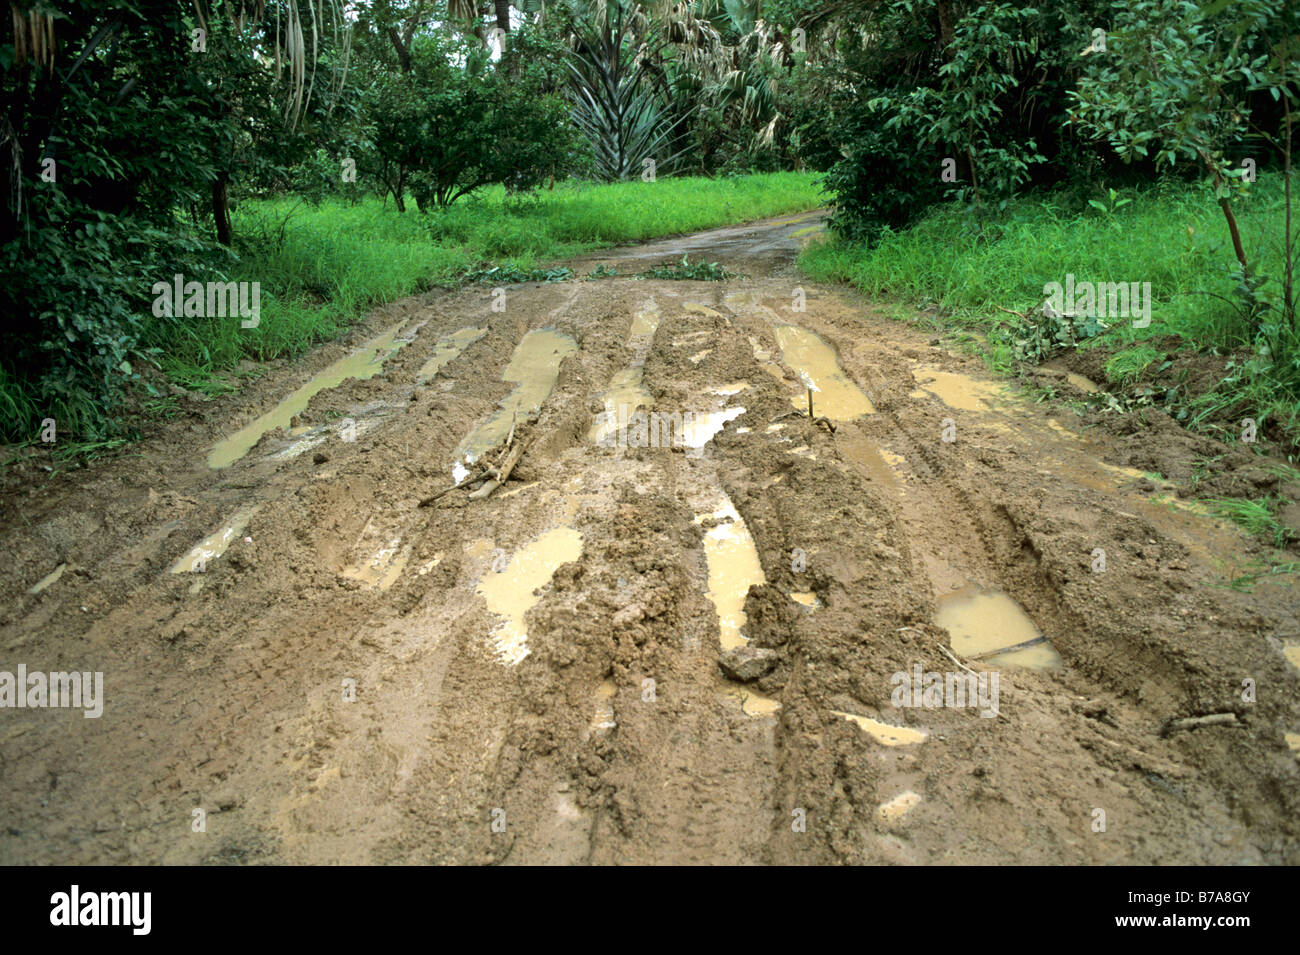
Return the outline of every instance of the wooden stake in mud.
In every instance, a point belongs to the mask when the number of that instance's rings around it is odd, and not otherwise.
[[[808,406],[808,412],[810,420],[814,421],[816,420],[814,412],[813,399],[813,393],[810,387],[807,392]]]

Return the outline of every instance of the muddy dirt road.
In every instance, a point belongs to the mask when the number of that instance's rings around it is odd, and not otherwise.
[[[923,330],[879,317],[852,292],[801,281],[792,262],[820,222],[808,215],[618,251],[575,264],[579,276],[603,261],[626,276],[690,250],[748,275],[725,283],[607,279],[439,293],[377,311],[353,337],[162,426],[130,455],[28,487],[11,482],[4,504],[0,670],[103,672],[102,716],[45,707],[0,710],[0,861],[11,863],[1297,863],[1300,621],[1294,591],[1274,584],[1242,594],[1222,586],[1233,560],[1254,547],[1237,529],[1206,518],[1130,465],[1141,442],[1081,431],[1068,408],[1025,400]],[[525,451],[509,481],[483,500],[461,488],[420,504],[497,451],[513,425]],[[813,383],[816,423],[807,416],[805,381]]]

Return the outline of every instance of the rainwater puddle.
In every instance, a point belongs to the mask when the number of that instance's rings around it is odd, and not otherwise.
[[[990,410],[993,401],[1006,395],[1006,391],[1002,386],[958,373],[941,371],[931,368],[920,368],[912,371],[919,388],[911,393],[911,397],[922,398],[932,394],[938,398],[953,409],[977,412]]]
[[[865,394],[848,378],[840,367],[834,349],[813,332],[795,325],[782,325],[774,329],[784,363],[795,371],[804,382],[811,381],[814,387],[814,412],[836,421],[846,421],[875,411],[874,407]],[[791,398],[792,405],[800,411],[807,408],[807,394],[800,394]]]
[[[551,329],[529,331],[520,341],[502,375],[502,381],[515,383],[517,387],[501,403],[497,411],[462,441],[456,452],[457,459],[471,464],[484,452],[505,441],[517,412],[522,417],[538,410],[554,388],[562,361],[577,351],[577,345],[573,338]]]
[[[175,563],[171,569],[171,573],[201,572],[207,562],[221,556],[235,539],[241,534],[256,511],[257,505],[239,510],[227,524],[202,541],[183,557]]]
[[[743,608],[750,586],[766,583],[752,535],[729,499],[724,497],[721,505],[711,513],[697,516],[694,521],[701,524],[709,517],[722,521],[704,533],[704,546],[708,572],[708,596],[718,612],[721,648],[727,650],[746,644],[749,639],[741,632],[747,618]]]
[[[59,580],[67,568],[67,563],[60,563],[52,572],[28,589],[28,593],[34,595],[40,593]]]
[[[430,358],[421,368],[417,374],[417,381],[422,383],[436,376],[439,371],[452,360],[458,356],[470,345],[482,338],[487,332],[486,328],[465,327],[439,340],[436,344]]]
[[[952,651],[961,657],[979,659],[992,666],[1018,666],[1032,668],[1055,668],[1063,663],[1059,655],[1024,611],[1007,595],[997,591],[985,591],[968,586],[940,598],[934,623],[950,631]]]
[[[840,711],[831,711],[833,715],[846,719],[852,722],[882,745],[891,746],[910,745],[924,742],[928,736],[928,732],[914,728],[896,726],[878,721],[868,717],[860,716]]]
[[[368,379],[381,371],[386,360],[407,342],[394,340],[403,323],[398,323],[352,354],[328,366],[283,400],[273,409],[214,446],[208,455],[207,464],[209,468],[224,468],[241,459],[264,434],[276,428],[287,428],[291,419],[305,409],[312,398],[321,391],[337,386],[347,379]]]
[[[514,553],[500,574],[489,569],[480,580],[477,591],[485,600],[490,612],[505,619],[492,631],[491,642],[498,658],[503,664],[516,665],[530,653],[524,620],[526,613],[541,600],[541,595],[534,592],[548,583],[560,565],[579,559],[583,551],[583,534],[572,528],[561,527],[552,529]]]

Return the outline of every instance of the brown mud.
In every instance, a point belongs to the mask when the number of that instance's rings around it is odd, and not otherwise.
[[[580,276],[602,261],[626,275],[690,251],[749,277],[721,283],[617,279],[511,286],[502,312],[486,287],[411,299],[374,313],[356,334],[163,426],[128,455],[49,480],[33,467],[9,475],[3,499],[0,671],[103,671],[104,715],[88,720],[76,709],[0,709],[0,863],[797,863],[1295,864],[1300,861],[1300,776],[1290,743],[1300,745],[1300,601],[1282,576],[1241,594],[1225,583],[1259,554],[1259,544],[1179,498],[1176,468],[1166,489],[1144,481],[1141,434],[1079,433],[1059,406],[1029,401],[916,329],[879,317],[851,291],[801,281],[792,264],[816,217],[795,217],[625,249],[573,264]],[[530,442],[510,481],[484,501],[457,490],[422,508],[462,458],[517,421]],[[997,674],[997,709],[895,706],[896,674]],[[339,361],[361,372],[324,389],[227,467],[209,468],[212,451]],[[666,447],[597,428],[597,416],[618,403],[665,416],[693,412],[689,441]],[[746,684],[725,677],[719,654],[765,650],[766,670]],[[1222,713],[1236,720],[1172,729],[1171,720]],[[801,371],[827,400],[810,421]]]

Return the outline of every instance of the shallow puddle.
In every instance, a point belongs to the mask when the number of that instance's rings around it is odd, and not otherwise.
[[[562,361],[577,351],[577,344],[572,338],[552,329],[528,331],[517,345],[510,361],[502,375],[502,380],[518,385],[501,403],[497,411],[462,441],[456,452],[457,459],[471,464],[484,452],[504,442],[508,435],[516,414],[522,417],[539,410],[554,388]]]
[[[936,396],[948,406],[955,409],[975,412],[989,410],[994,399],[1005,396],[1006,392],[1002,386],[958,373],[941,371],[931,368],[921,368],[912,372],[920,388],[911,393],[911,397],[924,397],[928,394]]]
[[[698,516],[695,520],[699,524],[709,517],[724,521],[708,529],[703,536],[708,575],[708,596],[716,608],[719,620],[721,648],[727,650],[746,644],[749,639],[741,632],[747,620],[744,605],[750,586],[766,583],[753,538],[729,499],[724,499],[722,505],[711,514]]]
[[[750,387],[750,383],[743,381],[736,381],[738,382],[729,383],[711,391],[712,394],[724,397],[733,396]]]
[[[892,490],[900,490],[900,481],[895,470],[904,460],[883,450],[852,427],[847,427],[837,431],[835,438],[837,448],[845,458],[854,464],[873,481],[879,483]]]
[[[913,728],[896,726],[878,721],[871,718],[840,711],[830,711],[835,715],[853,722],[880,743],[887,746],[911,745],[924,742],[929,735],[926,731]]]
[[[979,659],[992,666],[1017,666],[1033,668],[1053,668],[1061,665],[1062,661],[1059,655],[1020,606],[1007,595],[997,591],[984,591],[968,586],[940,598],[934,623],[950,631],[952,651],[960,656]]]
[[[256,511],[257,505],[239,510],[226,525],[203,540],[172,566],[171,573],[201,572],[207,562],[221,556],[235,539],[241,534]]]
[[[874,407],[866,395],[848,378],[840,367],[834,349],[813,332],[796,325],[782,325],[774,329],[784,363],[795,371],[805,382],[810,380],[815,388],[813,397],[815,414],[836,421],[846,421],[875,411]],[[799,394],[791,399],[792,406],[800,410],[807,410],[807,394]]]
[[[813,608],[817,608],[821,606],[820,602],[814,592],[792,592],[789,596],[796,602],[806,607]]]
[[[649,300],[634,317],[630,328],[628,346],[634,353],[630,365],[616,373],[602,397],[605,413],[598,417],[589,432],[589,440],[598,445],[619,430],[620,422],[640,408],[653,405],[653,398],[643,384],[644,364],[660,321],[660,312],[654,300]]]
[[[330,365],[279,403],[274,409],[258,418],[212,448],[207,459],[208,468],[224,468],[241,459],[264,434],[276,428],[287,428],[291,419],[305,409],[312,398],[321,391],[337,386],[347,379],[368,379],[381,371],[386,360],[407,342],[394,340],[403,323],[398,323],[350,355]]]
[[[551,530],[514,553],[501,573],[489,569],[480,580],[477,591],[485,600],[490,612],[505,619],[492,631],[491,638],[496,654],[503,664],[514,665],[523,660],[530,652],[524,620],[526,613],[541,600],[541,595],[534,592],[548,583],[556,570],[563,564],[579,559],[583,551],[583,535],[573,528],[562,527]]]
[[[726,319],[724,314],[712,308],[699,303],[687,302],[682,306],[686,311],[707,316]]]
[[[34,595],[40,593],[59,580],[67,568],[67,563],[60,563],[52,572],[28,589],[28,593]]]
[[[910,790],[901,793],[878,807],[877,814],[880,821],[884,823],[896,822],[922,801],[920,795]]]
[[[482,338],[487,332],[486,328],[465,327],[438,341],[429,360],[423,365],[417,374],[417,381],[422,383],[434,377],[445,365],[458,356],[470,345]]]
[[[718,433],[729,422],[745,413],[745,408],[737,407],[714,412],[694,413],[688,422],[684,421],[681,433],[683,437],[682,442],[685,447],[692,449],[700,449]]]
[[[589,735],[615,728],[617,724],[613,706],[613,701],[616,695],[617,688],[613,680],[605,679],[597,689],[595,714],[589,728]]]

